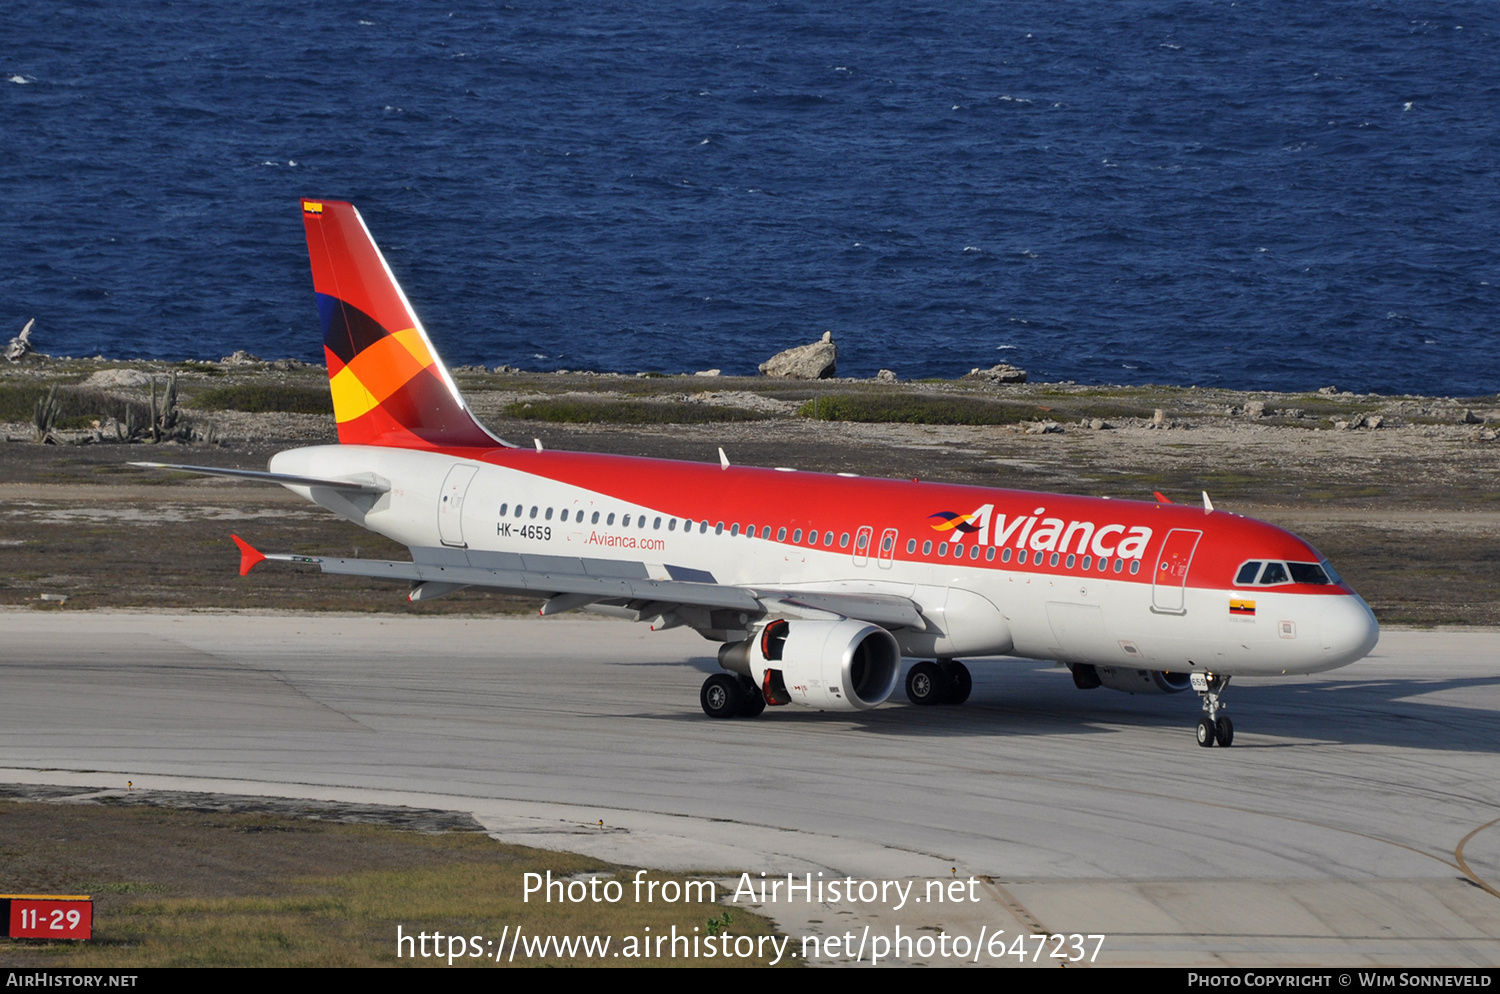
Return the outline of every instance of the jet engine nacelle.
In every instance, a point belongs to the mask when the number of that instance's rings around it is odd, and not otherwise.
[[[1099,666],[1088,664],[1070,664],[1075,684],[1080,689],[1092,689],[1100,686],[1133,694],[1167,694],[1185,691],[1191,686],[1190,674],[1132,668]]]
[[[718,656],[722,667],[752,677],[770,705],[793,703],[822,710],[865,710],[882,704],[893,692],[899,680],[901,655],[897,642],[889,632],[877,626],[845,618],[837,621],[775,620],[768,624],[754,639],[723,645]]]

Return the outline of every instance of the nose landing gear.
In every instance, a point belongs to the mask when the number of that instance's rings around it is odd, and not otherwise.
[[[1192,687],[1200,696],[1204,713],[1197,724],[1197,739],[1200,746],[1211,747],[1216,743],[1222,747],[1232,746],[1234,735],[1233,723],[1225,712],[1226,707],[1222,701],[1222,696],[1229,681],[1230,676],[1196,672],[1190,675]]]

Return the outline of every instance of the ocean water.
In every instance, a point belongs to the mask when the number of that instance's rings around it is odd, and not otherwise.
[[[322,358],[297,198],[307,196],[356,202],[448,363],[511,363],[525,368],[750,372],[773,351],[835,332],[843,375],[951,376],[1006,360],[1050,380],[1474,394],[1500,390],[1500,6],[1492,3],[1016,2],[928,6],[889,2],[452,3],[85,2],[9,0],[0,22],[0,333],[36,316],[39,347],[53,354],[216,358],[240,347],[266,357]]]

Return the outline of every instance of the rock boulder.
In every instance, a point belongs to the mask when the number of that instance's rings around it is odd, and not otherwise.
[[[1005,363],[1001,363],[987,369],[973,368],[968,375],[969,378],[998,383],[1025,383],[1027,379],[1027,373],[1024,369]]]
[[[824,333],[822,341],[785,350],[772,357],[758,367],[762,374],[772,377],[805,380],[830,378],[836,375],[837,350],[830,331]]]

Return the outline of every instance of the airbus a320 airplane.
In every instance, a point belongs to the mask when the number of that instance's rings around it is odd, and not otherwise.
[[[1153,694],[1195,689],[1202,699],[1198,744],[1229,746],[1235,733],[1222,697],[1232,675],[1308,674],[1352,663],[1375,647],[1379,630],[1370,609],[1307,542],[1270,524],[1203,507],[736,467],[679,462],[516,447],[494,436],[474,418],[355,208],[348,203],[304,200],[303,212],[340,444],[277,453],[266,472],[175,466],[186,470],[276,482],[340,516],[410,547],[411,562],[261,554],[237,536],[244,573],[264,559],[316,565],[324,572],[406,580],[414,602],[477,585],[546,597],[542,615],[582,609],[670,628],[683,625],[718,643],[722,672],[707,678],[699,695],[704,712],[715,718],[749,717],[786,703],[846,712],[877,707],[896,690],[903,656],[922,659],[909,669],[905,691],[916,704],[960,704],[970,695],[970,675],[961,658],[1009,655],[1062,661],[1078,687]]]

